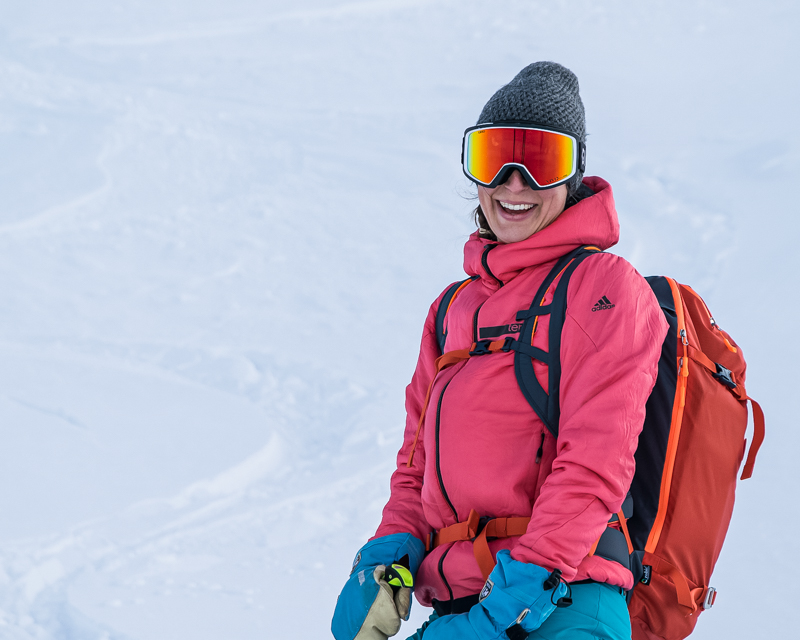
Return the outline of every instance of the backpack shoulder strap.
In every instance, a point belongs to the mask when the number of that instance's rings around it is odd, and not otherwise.
[[[447,334],[444,327],[445,317],[451,305],[455,298],[469,283],[478,278],[478,276],[472,276],[450,286],[444,294],[437,310],[436,319],[436,336],[440,354],[444,354],[445,343]]]
[[[542,283],[529,309],[518,312],[517,321],[524,321],[519,340],[520,348],[515,349],[515,372],[519,386],[525,398],[553,436],[557,438],[560,413],[559,392],[561,373],[560,351],[561,345],[561,336],[566,314],[568,285],[571,275],[582,261],[592,254],[602,252],[598,247],[582,246],[559,259]],[[550,314],[548,352],[532,347],[532,337],[537,317]],[[548,365],[548,388],[544,389],[536,377],[533,367],[534,358]],[[551,304],[543,305],[544,300],[552,284],[560,276]]]

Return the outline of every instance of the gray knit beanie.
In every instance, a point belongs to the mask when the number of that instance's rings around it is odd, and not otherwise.
[[[567,68],[554,62],[543,61],[530,64],[517,74],[511,81],[496,92],[484,106],[477,123],[481,124],[504,121],[518,121],[561,129],[574,135],[584,145],[586,140],[584,107],[579,94],[579,85],[577,77]],[[580,186],[583,174],[579,172],[567,183],[570,195],[574,194]]]

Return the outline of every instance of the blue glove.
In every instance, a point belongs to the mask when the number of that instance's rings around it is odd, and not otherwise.
[[[560,572],[551,573],[539,566],[513,560],[508,549],[497,552],[497,565],[490,575],[481,593],[481,600],[468,613],[444,616],[433,621],[426,629],[424,635],[424,640],[522,640],[539,627],[556,608],[560,598],[567,594],[568,586],[560,580]],[[565,597],[560,606],[568,606],[569,599]]]
[[[399,630],[401,618],[408,620],[411,603],[411,588],[402,588],[397,594],[382,578],[385,567],[408,556],[408,569],[415,575],[424,556],[425,550],[422,541],[409,534],[395,534],[374,539],[365,545],[356,556],[350,576],[338,598],[332,622],[331,630],[336,640],[380,640],[395,634]]]

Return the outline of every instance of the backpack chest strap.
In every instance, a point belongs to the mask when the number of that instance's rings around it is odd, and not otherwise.
[[[546,353],[531,346],[520,343],[512,338],[494,341],[484,340],[472,344],[470,348],[446,352],[435,361],[435,370],[428,387],[406,466],[411,468],[414,454],[430,400],[433,386],[438,375],[441,371],[458,363],[476,356],[487,355],[500,352],[507,352],[521,348],[538,351],[546,357]]]

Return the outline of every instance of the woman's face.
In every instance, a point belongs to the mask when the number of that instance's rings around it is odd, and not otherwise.
[[[518,170],[514,170],[506,182],[494,188],[478,187],[479,202],[492,231],[501,243],[510,243],[522,241],[549,225],[563,212],[568,192],[567,186],[563,184],[551,189],[541,190],[534,190],[530,188]]]

